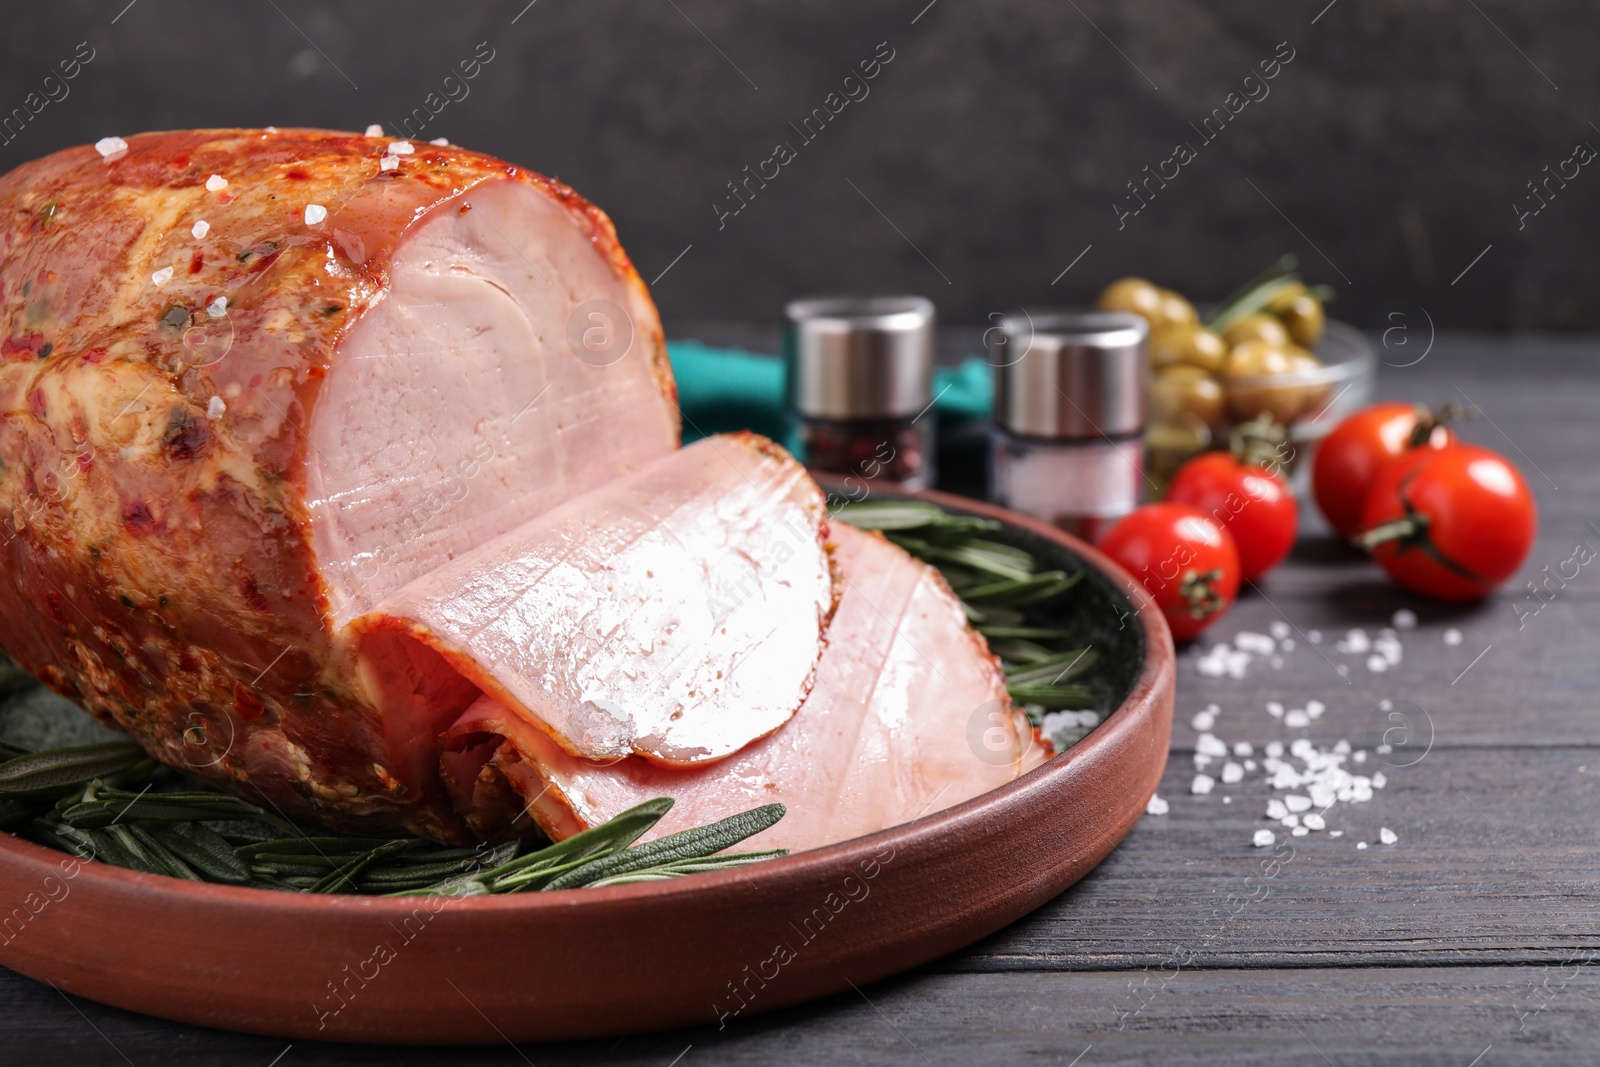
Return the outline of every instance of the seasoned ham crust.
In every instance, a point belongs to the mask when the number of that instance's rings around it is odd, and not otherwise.
[[[561,184],[480,153],[420,143],[392,153],[388,139],[312,130],[208,130],[137,135],[111,157],[81,146],[26,164],[0,180],[0,516],[0,645],[38,678],[129,733],[160,758],[295,814],[355,833],[407,830],[447,840],[466,836],[432,769],[397,747],[345,622],[383,592],[379,575],[405,581],[557,504],[667,454],[678,445],[675,394],[655,307],[604,214]],[[573,319],[585,337],[593,307],[620,309],[632,345],[590,358],[567,345]],[[473,694],[435,663],[415,665],[430,715],[455,714]],[[584,414],[597,397],[612,397],[611,420]],[[337,416],[318,421],[319,403],[331,395]],[[475,391],[445,388],[457,375]]]

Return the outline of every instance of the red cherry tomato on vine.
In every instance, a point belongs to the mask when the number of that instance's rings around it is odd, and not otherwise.
[[[1258,464],[1247,463],[1228,452],[1208,452],[1186,462],[1173,478],[1167,495],[1168,501],[1192,506],[1211,516],[1231,534],[1239,555],[1241,580],[1252,581],[1282,561],[1292,548],[1297,529],[1297,505],[1291,490],[1279,475]]]
[[[1321,443],[1316,452],[1312,473],[1313,496],[1328,523],[1341,538],[1349,538],[1361,529],[1365,504],[1374,479],[1391,460],[1410,450],[1419,424],[1419,406],[1405,403],[1383,403],[1364,408],[1342,421]],[[1430,447],[1441,447],[1454,439],[1447,427],[1434,426],[1425,441]]]
[[[1364,531],[1357,539],[1401,586],[1448,601],[1478,599],[1514,574],[1528,554],[1536,532],[1536,508],[1530,490],[1518,470],[1500,454],[1481,447],[1457,443],[1438,449],[1418,449],[1391,462],[1374,481],[1364,514]]]
[[[1104,537],[1098,547],[1142,583],[1164,614],[1176,640],[1189,639],[1224,615],[1237,596],[1239,581],[1239,557],[1231,535],[1204,512],[1184,504],[1160,503],[1141,506],[1117,523]]]

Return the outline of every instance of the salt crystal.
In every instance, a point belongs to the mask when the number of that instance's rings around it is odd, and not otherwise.
[[[1359,850],[1365,850],[1368,846],[1367,842],[1362,841],[1357,843],[1356,848]]]
[[[1245,759],[1244,766],[1247,771],[1254,771],[1257,765],[1255,761],[1250,759]]]
[[[1369,671],[1380,673],[1386,671],[1389,666],[1387,659],[1381,655],[1374,654],[1369,657],[1366,664]]]
[[[1310,755],[1314,752],[1314,748],[1309,740],[1305,738],[1297,738],[1290,744],[1289,749],[1290,753],[1303,760],[1308,759]]]
[[[1326,824],[1322,815],[1315,813],[1307,813],[1302,820],[1302,825],[1312,830],[1320,831],[1324,829]]]
[[[1290,812],[1303,812],[1307,810],[1312,806],[1310,798],[1306,796],[1295,794],[1290,794],[1285,799],[1286,806]]]
[[[1398,837],[1396,833],[1387,827],[1382,827],[1379,834],[1380,840],[1383,844],[1390,845],[1394,844],[1398,841]]]
[[[1284,713],[1284,707],[1280,702],[1274,701],[1268,701],[1265,706],[1268,714],[1275,718],[1281,718]]]
[[[1212,734],[1208,733],[1200,733],[1196,743],[1197,752],[1210,756],[1226,756],[1228,751],[1226,745]]]
[[[1308,640],[1313,644],[1320,644],[1323,636],[1320,630],[1313,629],[1306,634]]]
[[[410,155],[414,153],[414,146],[408,141],[396,141],[389,144],[387,150],[387,154],[394,155]]]
[[[1167,814],[1170,807],[1168,801],[1153,793],[1147,804],[1146,813],[1155,816],[1161,816]]]
[[[448,146],[449,142],[447,138],[443,137],[433,139],[429,141],[430,144],[436,146]]]
[[[380,171],[389,171],[398,168],[399,164],[399,158],[395,156],[385,155],[380,160]]]
[[[1283,826],[1292,828],[1300,826],[1300,821],[1299,816],[1291,813],[1286,815],[1279,820]]]
[[[1215,718],[1215,714],[1209,710],[1196,713],[1191,722],[1192,727],[1198,732],[1202,732],[1211,730],[1214,724]]]
[[[227,301],[226,297],[219,296],[208,305],[206,309],[208,316],[212,318],[220,318],[226,313]]]
[[[210,175],[205,183],[205,188],[209,191],[214,192],[218,192],[227,187],[229,181],[217,174]]]
[[[1284,715],[1284,724],[1289,727],[1294,728],[1302,728],[1308,726],[1310,722],[1309,718],[1303,710],[1299,709],[1293,709]]]
[[[1204,754],[1196,753],[1192,758],[1196,770],[1203,770],[1213,762],[1213,757]]]
[[[1314,719],[1320,717],[1327,708],[1320,700],[1312,699],[1307,702],[1305,710],[1310,717]]]
[[[1273,620],[1269,626],[1269,631],[1274,638],[1281,640],[1288,637],[1293,630],[1288,623],[1282,620]]]
[[[1256,847],[1265,847],[1273,845],[1275,841],[1275,834],[1270,830],[1262,829],[1255,831],[1253,838],[1253,845]]]
[[[1337,754],[1349,754],[1351,751],[1351,745],[1347,740],[1341,739],[1334,744],[1332,751]]]
[[[212,395],[209,399],[207,407],[207,414],[209,419],[216,420],[221,418],[226,412],[226,405],[220,396]]]
[[[1336,665],[1336,671],[1343,677],[1348,677],[1349,669],[1347,665],[1342,663]]]
[[[1223,798],[1223,802],[1226,806],[1226,804],[1231,804],[1233,797],[1225,795]]]
[[[1233,755],[1243,757],[1252,755],[1254,750],[1252,744],[1247,741],[1240,741],[1233,744]]]
[[[1214,716],[1220,713],[1220,706],[1215,703],[1209,703],[1204,710]]]
[[[1381,772],[1377,772],[1372,776],[1371,783],[1373,789],[1381,789],[1385,787],[1387,783],[1386,776]]]
[[[1461,644],[1463,640],[1462,631],[1452,628],[1445,631],[1443,639],[1445,644],[1451,646],[1456,646]]]
[[[1204,774],[1197,774],[1194,778],[1191,784],[1190,790],[1192,794],[1199,795],[1209,794],[1215,786],[1215,780],[1209,776]]]
[[[165,285],[172,278],[174,271],[172,267],[168,266],[155,271],[151,276],[151,282],[158,287]]]
[[[324,206],[312,203],[307,205],[304,211],[304,220],[306,225],[316,225],[324,221],[327,216],[327,210]]]
[[[1295,837],[1300,837],[1307,836],[1310,832],[1308,828],[1304,826],[1299,826],[1291,829],[1291,835]]]
[[[1404,631],[1416,629],[1419,619],[1413,610],[1402,608],[1394,612],[1391,620],[1395,629]]]
[[[1365,631],[1358,629],[1350,629],[1344,639],[1336,644],[1336,650],[1343,653],[1354,654],[1364,654],[1371,650],[1371,642]]]
[[[1282,757],[1284,751],[1284,747],[1282,743],[1277,741],[1272,741],[1267,744],[1264,749],[1266,756],[1274,758]]]
[[[128,145],[123,138],[116,136],[108,136],[97,141],[94,147],[103,158],[127,151]]]
[[[1232,784],[1241,781],[1244,775],[1243,767],[1239,764],[1228,760],[1224,765],[1221,774],[1221,780],[1225,783]]]
[[[1332,830],[1328,832],[1329,837],[1334,838],[1342,837],[1344,832],[1343,830]]]
[[[366,128],[365,135],[368,137],[380,138],[384,136],[384,130],[381,124],[371,124]]]
[[[210,225],[207,221],[202,219],[196,222],[191,230],[192,236],[196,239],[202,239],[209,233]]]
[[[1272,654],[1275,650],[1275,641],[1266,635],[1249,631],[1241,631],[1234,636],[1234,645],[1238,650],[1264,656]]]
[[[1314,784],[1309,787],[1310,798],[1313,807],[1325,811],[1334,804],[1336,797],[1336,792],[1326,784]]]
[[[1358,750],[1352,757],[1354,763],[1360,764],[1365,763],[1368,754],[1363,750]],[[1388,750],[1388,746],[1378,746],[1382,749]]]
[[[1266,811],[1267,817],[1276,820],[1284,818],[1288,813],[1287,808],[1281,800],[1273,799],[1268,802]]]
[[[275,134],[278,132],[278,128],[274,126],[269,125],[269,126],[264,127],[264,132],[271,134]]]

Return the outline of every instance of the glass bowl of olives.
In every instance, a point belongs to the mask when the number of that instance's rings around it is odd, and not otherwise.
[[[1375,352],[1355,328],[1326,318],[1324,304],[1333,294],[1325,287],[1308,286],[1295,274],[1293,257],[1286,256],[1203,316],[1185,297],[1135,277],[1112,282],[1099,296],[1098,307],[1142,314],[1150,324],[1150,371],[1146,447],[1148,472],[1160,492],[1181,463],[1207,449],[1228,447],[1233,430],[1246,423],[1269,421],[1285,428],[1286,445],[1280,449],[1280,464],[1291,478],[1320,440],[1349,412],[1369,402],[1376,362]]]

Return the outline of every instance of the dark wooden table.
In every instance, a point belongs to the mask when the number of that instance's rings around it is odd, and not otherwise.
[[[1540,504],[1540,538],[1520,577],[1483,605],[1449,609],[1397,593],[1369,563],[1329,541],[1314,518],[1294,556],[1215,629],[1217,640],[1287,622],[1300,637],[1279,670],[1258,659],[1243,680],[1203,678],[1190,655],[1180,659],[1177,726],[1162,791],[1171,812],[1145,818],[1099,870],[1036,913],[976,946],[912,973],[821,1002],[712,1028],[555,1046],[507,1048],[486,1019],[484,1048],[410,1050],[315,1045],[196,1029],[108,1009],[0,971],[0,1062],[23,1064],[505,1064],[622,1063],[639,1065],[1005,1063],[1421,1063],[1453,1066],[1600,1062],[1600,561],[1533,601],[1525,580],[1559,572],[1580,544],[1600,550],[1600,474],[1596,460],[1600,367],[1594,342],[1441,336],[1422,363],[1381,374],[1380,396],[1435,401],[1453,395],[1483,412],[1463,436],[1506,452],[1524,470]],[[1297,838],[1262,817],[1270,792],[1259,773],[1194,796],[1195,712],[1219,704],[1214,733],[1228,743],[1309,740],[1373,750],[1392,723],[1378,707],[1389,698],[1409,715],[1412,731],[1365,765],[1388,778],[1369,803],[1335,807],[1324,831]],[[1397,667],[1379,674],[1333,645],[1351,627],[1375,636],[1401,607],[1419,616]],[[1265,711],[1268,700],[1300,708],[1314,698],[1328,709],[1306,729],[1290,729]],[[1269,827],[1294,848],[1266,873],[1252,833]],[[1398,834],[1393,846],[1378,843],[1383,826]]]

